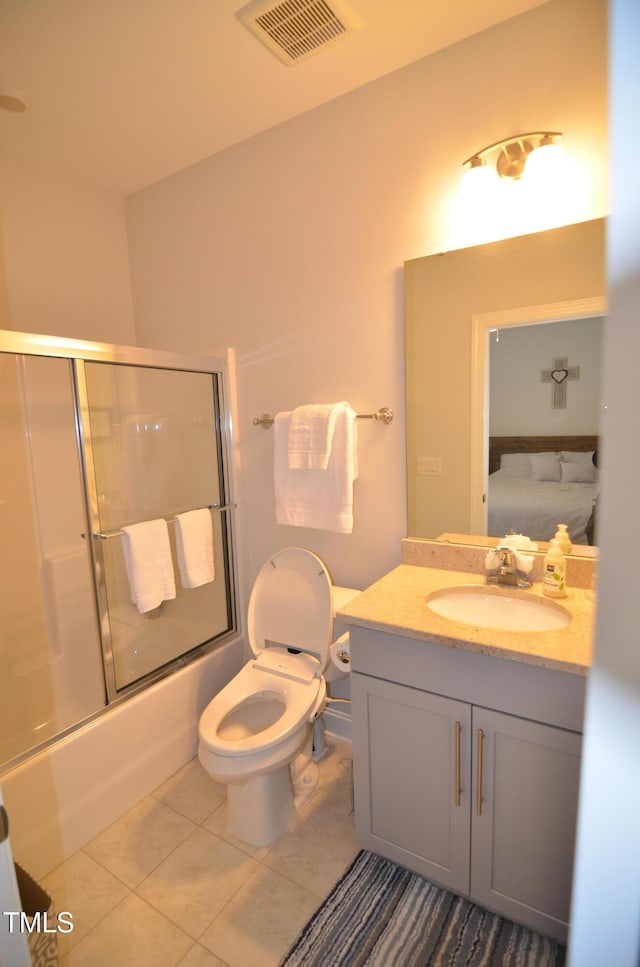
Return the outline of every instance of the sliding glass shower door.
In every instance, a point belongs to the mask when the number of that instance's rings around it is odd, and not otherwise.
[[[99,607],[108,691],[112,697],[204,644],[228,634],[234,627],[233,587],[228,544],[228,493],[219,427],[221,410],[218,374],[114,363],[86,361],[77,365],[88,492],[91,496],[90,517],[98,583]],[[156,519],[167,520],[177,596],[144,614],[134,605],[125,563],[122,527]],[[175,515],[205,508],[209,511],[213,537],[214,579],[196,588],[182,587],[176,560]]]
[[[0,356],[0,450],[3,470],[0,476],[0,773],[4,764],[29,752],[105,707],[106,697],[96,611],[91,557],[86,536],[82,473],[77,443],[72,362],[68,359],[1,351]]]
[[[0,330],[0,646],[0,773],[164,677],[237,636],[231,491],[228,467],[232,445],[225,360]],[[175,578],[175,597],[146,612],[133,603],[123,553],[122,527],[162,519],[168,543],[167,568]],[[199,520],[213,553],[213,567],[200,587],[182,587],[176,547],[175,516],[199,509]]]

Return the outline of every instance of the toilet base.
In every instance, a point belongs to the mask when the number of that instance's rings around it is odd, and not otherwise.
[[[316,789],[319,781],[319,769],[315,762],[310,762],[304,771],[293,784],[294,801],[296,812],[298,811]]]
[[[315,762],[309,761],[292,782],[292,764],[248,780],[242,784],[228,784],[227,789],[227,827],[232,835],[253,846],[267,846],[275,842],[287,829],[298,811],[317,788],[319,780],[319,769]]]
[[[275,770],[249,779],[244,784],[231,784],[227,785],[228,809],[228,829],[231,834],[251,845],[258,846],[266,846],[276,841],[286,830],[296,814],[296,809],[288,764]]]

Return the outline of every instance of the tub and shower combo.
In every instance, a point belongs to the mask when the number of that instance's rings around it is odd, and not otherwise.
[[[0,449],[3,467],[0,486],[0,785],[11,820],[14,855],[41,877],[196,754],[198,717],[212,695],[226,684],[242,665],[242,644],[237,625],[229,383],[226,360],[0,331]],[[144,521],[166,519],[175,562],[175,516],[205,507],[212,517],[215,579],[195,588],[182,588],[176,566],[176,597],[145,613],[133,603],[124,558],[122,527]]]

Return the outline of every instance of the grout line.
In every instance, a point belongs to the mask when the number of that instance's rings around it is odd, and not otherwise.
[[[128,894],[120,900],[108,911],[96,921],[93,925],[82,937],[78,938],[75,942],[71,943],[67,950],[63,956],[63,964],[73,949],[78,947],[85,940],[91,936],[91,935],[105,919],[115,912],[126,900],[128,900],[132,892],[130,888],[128,888]]]

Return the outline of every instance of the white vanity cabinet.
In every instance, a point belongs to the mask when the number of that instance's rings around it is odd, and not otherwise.
[[[360,845],[394,860],[477,903],[565,943],[569,911],[578,792],[585,677],[365,628],[351,627],[353,749],[357,838]]]
[[[576,732],[473,706],[474,765],[472,776],[470,894],[475,901],[508,917],[566,942],[569,916],[580,768],[581,736]]]

